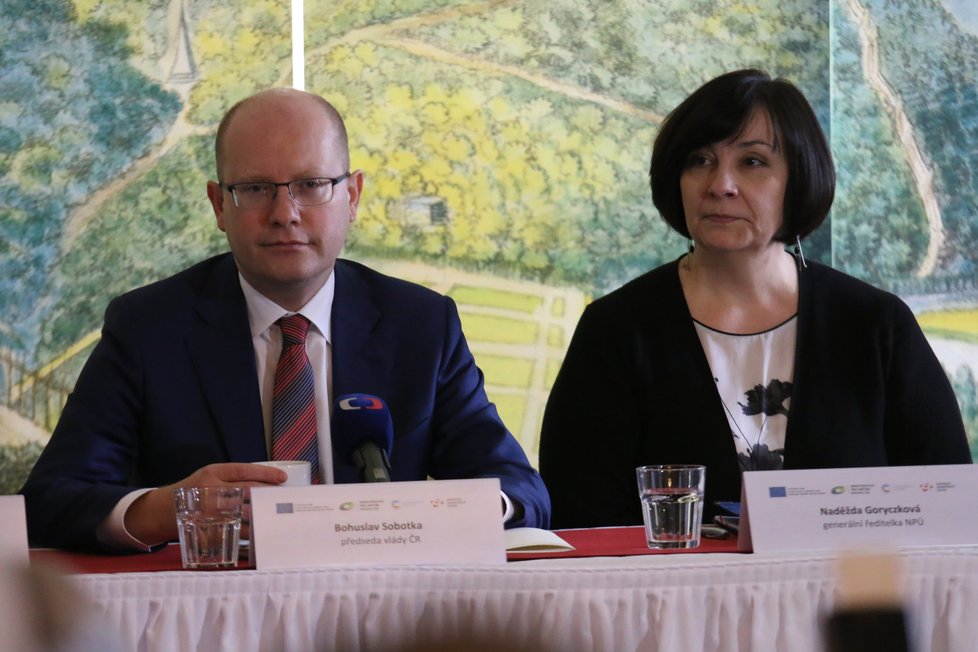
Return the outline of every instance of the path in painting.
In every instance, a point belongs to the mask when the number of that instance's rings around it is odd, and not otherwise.
[[[877,31],[868,10],[857,0],[847,0],[847,5],[857,26],[862,47],[862,56],[865,79],[877,95],[893,121],[896,134],[906,156],[922,202],[928,224],[929,236],[927,251],[917,271],[918,277],[926,277],[933,273],[944,242],[945,236],[940,208],[933,184],[933,175],[917,143],[913,127],[896,92],[891,88],[883,75]]]

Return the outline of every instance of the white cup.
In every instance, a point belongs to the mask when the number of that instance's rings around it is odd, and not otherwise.
[[[257,464],[276,467],[284,471],[288,474],[287,480],[278,486],[305,486],[311,484],[311,466],[308,461],[296,460],[276,460],[272,461],[267,461],[255,462]]]

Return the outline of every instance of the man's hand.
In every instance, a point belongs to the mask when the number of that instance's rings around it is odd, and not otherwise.
[[[151,544],[177,539],[176,517],[172,493],[173,489],[180,487],[228,486],[245,488],[245,500],[249,500],[248,488],[256,486],[273,486],[285,482],[288,476],[286,472],[275,467],[246,463],[219,463],[203,467],[184,479],[174,484],[158,488],[145,493],[135,500],[125,513],[124,521],[127,531],[138,540]],[[245,522],[250,521],[250,508],[246,506]],[[241,536],[248,536],[245,531]]]

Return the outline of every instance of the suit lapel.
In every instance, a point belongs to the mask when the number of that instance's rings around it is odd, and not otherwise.
[[[204,286],[196,307],[200,321],[187,338],[187,344],[195,364],[203,395],[211,411],[217,430],[225,445],[229,461],[255,461],[267,459],[260,395],[258,389],[254,352],[245,302],[232,256],[228,255],[216,267]]]
[[[335,291],[331,314],[331,347],[333,395],[334,399],[345,394],[356,393],[372,394],[382,398],[388,395],[388,376],[382,350],[383,345],[379,331],[380,312],[358,267],[346,261],[338,260],[334,268],[336,276]],[[337,483],[358,482],[359,476],[356,470],[345,461],[334,458],[334,475]],[[336,451],[337,437],[342,437],[343,433],[330,432]]]
[[[381,353],[382,342],[378,341],[377,330],[380,314],[367,285],[356,268],[340,260],[335,266],[336,280],[334,300],[332,308],[332,357],[333,363],[332,376],[335,396],[350,393],[371,393],[382,396],[387,385],[383,381],[383,361]]]

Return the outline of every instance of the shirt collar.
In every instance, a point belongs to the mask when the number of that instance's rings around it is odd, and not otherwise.
[[[267,337],[268,329],[280,318],[291,313],[263,295],[246,281],[239,271],[239,280],[246,302],[251,333],[253,338],[258,336]],[[331,311],[335,288],[335,274],[331,272],[327,280],[315,295],[297,312],[307,318],[329,343],[331,342]]]

